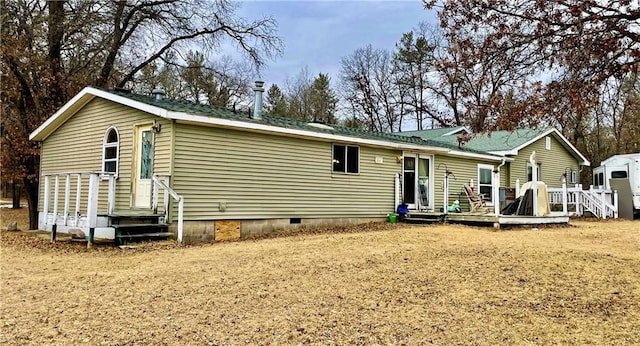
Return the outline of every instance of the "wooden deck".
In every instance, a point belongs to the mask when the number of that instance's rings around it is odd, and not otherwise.
[[[493,214],[473,213],[466,212],[460,213],[450,213],[418,212],[410,212],[403,221],[410,223],[450,223],[471,225],[480,226],[501,227],[503,226],[508,227],[530,225],[569,224],[569,216],[564,216],[552,215],[537,217],[539,216],[507,215],[501,215],[497,216]]]

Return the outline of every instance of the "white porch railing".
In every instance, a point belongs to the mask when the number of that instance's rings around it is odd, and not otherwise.
[[[97,226],[98,216],[98,199],[101,177],[107,177],[109,189],[106,213],[111,214],[115,205],[115,177],[112,173],[89,172],[67,172],[62,173],[44,174],[44,188],[43,213],[42,222],[38,227],[46,230],[51,229],[52,233],[52,240],[55,240],[57,230],[59,226],[84,228],[89,230],[88,239],[90,246],[93,242],[94,232]],[[83,184],[88,178],[88,191],[87,196],[86,209],[82,208],[81,201]],[[60,188],[61,180],[64,180],[63,195],[63,207],[60,211],[59,204],[61,195]],[[71,202],[72,184],[75,184],[75,205],[73,210],[71,210]],[[51,189],[53,183],[53,198],[51,195]]]
[[[98,227],[106,227],[106,224],[98,226],[98,214],[113,215],[115,210],[116,178],[113,173],[95,172],[65,172],[44,174],[43,215],[39,223],[39,228],[52,231],[52,240],[55,240],[58,228],[63,226],[67,229],[71,227],[83,229],[88,232],[88,239],[90,246],[93,242],[94,231]],[[169,177],[165,177],[163,182],[155,174],[152,179],[153,183],[152,194],[152,208],[154,213],[158,214],[159,188],[164,189],[164,208],[165,220],[168,220],[169,212],[169,196],[173,197],[178,203],[178,241],[182,242],[183,226],[183,217],[184,199],[169,187]],[[106,182],[108,188],[106,209],[99,210],[99,197],[100,185]],[[83,188],[88,185],[86,196],[86,209],[82,206]],[[75,204],[72,210],[71,199],[71,194],[75,194]],[[61,201],[64,207],[60,208]]]
[[[566,187],[566,202],[568,209],[575,215],[582,216],[585,210],[591,212],[594,216],[605,219],[608,218],[618,218],[618,196],[617,191],[598,189],[594,189],[592,185],[589,190],[583,190],[582,185],[579,184],[574,187]],[[559,204],[563,203],[563,188],[548,188],[549,204]]]
[[[169,177],[164,177],[164,181],[154,174],[152,177],[153,186],[152,193],[152,209],[154,213],[157,213],[159,200],[159,188],[164,189],[164,196],[163,200],[164,204],[165,220],[167,220],[169,215],[169,195],[178,202],[178,225],[177,238],[178,242],[182,242],[183,236],[183,224],[184,200],[182,196],[177,194],[174,190],[169,187]]]

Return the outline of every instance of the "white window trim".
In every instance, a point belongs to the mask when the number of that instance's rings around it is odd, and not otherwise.
[[[545,136],[545,149],[547,150],[551,150],[551,137],[547,136],[546,138]]]
[[[487,186],[487,185],[491,186],[493,192],[494,184],[493,178],[494,180],[493,170],[496,168],[492,165],[484,164],[478,164],[477,167],[477,193],[480,193],[480,186]],[[491,171],[491,184],[481,184],[480,181],[481,181],[480,176],[480,170],[483,169],[487,169]],[[486,204],[489,206],[493,206],[493,193],[491,195],[487,196],[485,195]]]
[[[361,153],[360,146],[338,143],[332,143],[332,153],[331,170],[332,174],[358,175],[360,174],[361,170]],[[344,156],[345,161],[344,170],[343,172],[339,171],[335,171],[333,167],[334,160],[334,153],[336,145],[345,147],[345,158]],[[358,152],[357,173],[349,172],[347,170],[347,164],[348,148],[350,147],[357,148]]]
[[[571,170],[570,173],[570,183],[575,184],[577,181],[577,171],[573,170]]]
[[[116,165],[115,177],[118,178],[119,174],[119,153],[120,141],[121,137],[120,136],[119,131],[115,126],[111,126],[106,130],[103,138],[102,155],[101,162],[102,160],[102,166],[101,171],[106,173],[106,161],[115,161]],[[116,147],[116,155],[115,159],[105,159],[106,149]],[[108,135],[112,129],[116,132],[117,142],[113,143],[107,143]],[[108,179],[108,175],[103,173],[102,177],[104,179]]]

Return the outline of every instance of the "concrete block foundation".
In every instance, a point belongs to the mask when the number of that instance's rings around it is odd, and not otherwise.
[[[386,221],[384,217],[366,217],[362,218],[307,218],[291,219],[287,218],[275,219],[241,220],[221,220],[199,221],[184,221],[183,228],[183,242],[194,242],[224,240],[233,240],[235,237],[230,238],[228,233],[216,235],[216,223],[223,224],[229,224],[231,221],[240,223],[240,231],[239,238],[245,238],[263,235],[278,231],[283,231],[293,229],[300,227],[318,227],[340,225],[349,225],[374,222]],[[169,227],[169,231],[177,234],[177,223],[173,222]],[[218,229],[224,229],[219,226]]]

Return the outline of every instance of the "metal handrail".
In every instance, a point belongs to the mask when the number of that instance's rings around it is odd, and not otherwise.
[[[172,189],[164,182],[160,180],[158,176],[154,174],[152,177],[153,187],[153,204],[152,206],[155,212],[157,212],[158,198],[158,187],[164,188],[165,194],[165,212],[168,216],[168,207],[167,195],[169,195],[173,198],[178,202],[178,229],[177,240],[181,243],[183,239],[183,227],[184,219],[183,221],[184,207],[184,198],[178,194]]]

